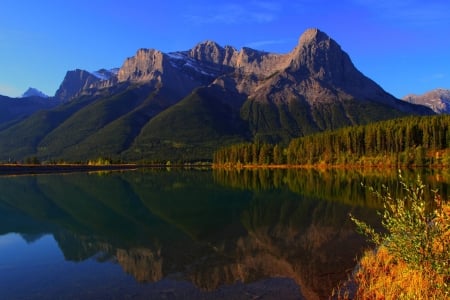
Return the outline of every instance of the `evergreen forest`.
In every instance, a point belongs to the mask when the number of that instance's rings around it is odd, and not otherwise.
[[[303,166],[314,165],[335,165],[408,167],[415,166],[450,166],[450,115],[439,115],[437,116],[415,117],[409,117],[373,123],[365,125],[347,127],[333,131],[327,131],[294,139],[288,144],[242,143],[222,148],[214,153],[214,164],[227,167],[236,167],[248,165],[299,165]]]

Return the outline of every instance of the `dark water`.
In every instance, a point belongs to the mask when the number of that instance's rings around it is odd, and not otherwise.
[[[325,299],[339,282],[345,280],[355,266],[355,259],[367,245],[362,237],[356,234],[348,216],[350,212],[362,219],[376,225],[378,220],[376,211],[382,209],[382,204],[361,183],[378,188],[386,184],[394,194],[401,193],[396,171],[371,172],[296,170],[263,170],[240,172],[216,171],[148,170],[135,172],[0,177],[0,294],[2,299],[304,299]],[[448,172],[422,171],[422,177],[430,187],[447,197],[449,177]],[[405,178],[415,179],[416,173],[404,173]]]

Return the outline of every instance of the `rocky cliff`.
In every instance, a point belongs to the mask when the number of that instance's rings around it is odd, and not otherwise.
[[[86,89],[111,87],[118,82],[128,82],[151,85],[158,87],[164,85],[183,90],[184,97],[195,88],[215,83],[225,88],[235,89],[251,98],[265,98],[266,94],[283,89],[284,95],[280,98],[288,99],[284,86],[280,86],[281,80],[290,86],[290,94],[297,97],[301,95],[310,103],[318,102],[332,102],[339,98],[357,98],[373,100],[403,110],[408,108],[355,68],[350,58],[333,39],[318,29],[308,29],[302,34],[296,47],[288,54],[277,54],[264,52],[244,47],[239,51],[230,46],[223,47],[212,41],[207,41],[197,44],[191,50],[166,53],[153,49],[140,49],[133,57],[127,58],[116,74],[109,73],[106,77],[105,70],[92,73],[81,70],[69,71],[55,96],[63,101]]]
[[[77,69],[75,70],[67,72],[63,81],[58,89],[55,94],[55,97],[63,102],[69,101],[81,91],[88,88],[93,84],[97,82],[101,81],[101,79],[90,73],[84,70]]]

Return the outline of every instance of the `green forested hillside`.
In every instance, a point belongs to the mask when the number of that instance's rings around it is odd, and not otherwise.
[[[107,157],[115,160],[120,159],[120,153],[128,149],[136,137],[140,132],[142,128],[155,113],[161,111],[160,96],[156,92],[151,94],[140,104],[135,108],[109,123],[89,136],[78,144],[76,148],[70,148],[65,151],[66,156],[81,159],[86,158],[88,152],[90,157]]]
[[[59,103],[57,100],[32,96],[23,98],[12,98],[0,95],[0,131],[14,125],[32,114],[40,110],[47,109],[54,107]]]
[[[450,164],[450,115],[441,115],[440,116],[410,117],[379,122],[363,126],[355,126],[343,128],[335,131],[328,131],[292,140],[286,148],[280,145],[258,144],[246,144],[234,145],[217,151],[214,156],[214,163],[219,164],[280,164],[299,165],[322,164],[400,165],[413,165],[420,166],[434,164]]]
[[[142,98],[133,90],[125,90],[127,91],[110,96],[98,99],[90,105],[84,107],[65,120],[62,124],[49,133],[39,144],[38,155],[44,157],[50,157],[54,158],[69,157],[64,153],[69,152],[71,156],[77,159],[76,154],[81,152],[77,149],[81,142],[121,116],[136,107],[142,102]]]
[[[255,142],[264,143],[282,143],[286,144],[293,138],[304,136],[319,132],[326,130],[333,130],[347,126],[367,124],[373,122],[410,115],[410,114],[376,102],[353,99],[348,99],[341,102],[327,102],[310,104],[301,98],[279,103],[267,101],[254,101],[250,99],[245,102],[241,109],[241,115],[243,119],[247,121]]]
[[[82,108],[95,100],[93,97],[82,97],[75,101],[61,105],[51,110],[46,110],[40,111],[32,115],[21,122],[7,128],[0,132],[0,155],[3,160],[9,160],[13,161],[22,159],[27,156],[36,155],[38,151],[38,145],[50,132],[56,128],[72,115]]]
[[[213,151],[222,146],[249,140],[246,124],[239,118],[238,111],[228,104],[224,96],[211,89],[202,88],[195,91],[190,95],[178,103],[159,114],[152,119],[143,127],[141,132],[124,156],[128,160],[160,161],[169,160],[183,161],[202,160],[211,160]]]
[[[428,114],[428,110],[411,106],[410,110],[405,111],[374,101],[353,99],[315,103],[308,103],[301,97],[280,101],[247,98],[242,94],[213,85],[199,88],[183,99],[177,99],[173,91],[163,86],[157,88],[147,85],[125,85],[89,95],[81,96],[49,110],[37,112],[24,120],[0,131],[0,161],[21,161],[35,157],[41,161],[59,161],[80,162],[104,158],[115,161],[144,162],[152,162],[175,161],[179,162],[202,161],[212,161],[214,152],[223,147],[238,143],[281,144],[275,148],[267,145],[258,150],[258,159],[252,154],[251,160],[241,158],[240,162],[266,163],[282,160],[297,163],[294,158],[296,154],[278,153],[291,149],[295,146],[285,147],[292,139],[323,131],[331,131],[345,126],[362,124],[414,114]],[[333,153],[318,159],[313,152],[313,163],[335,159],[337,154]],[[269,160],[266,156],[267,151],[275,153],[276,157]]]

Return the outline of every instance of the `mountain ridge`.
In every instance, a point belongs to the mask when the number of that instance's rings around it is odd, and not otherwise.
[[[356,69],[347,53],[343,51],[338,43],[318,29],[308,29],[300,37],[298,43],[290,53],[277,54],[245,48],[238,50],[230,46],[223,47],[212,41],[206,41],[199,43],[189,50],[166,53],[153,49],[139,49],[134,56],[127,58],[120,69],[114,71],[102,70],[94,72],[79,70],[68,71],[54,98],[63,103],[55,109],[42,113],[40,117],[32,116],[4,130],[0,130],[0,159],[13,156],[15,147],[26,149],[17,159],[32,155],[45,159],[82,160],[98,157],[109,157],[119,160],[133,161],[196,160],[210,160],[216,148],[238,142],[253,141],[286,144],[292,138],[322,131],[409,115],[433,114],[431,110],[396,99]],[[24,148],[19,139],[9,144],[2,141],[11,141],[11,136],[29,135],[33,132],[39,137]],[[46,125],[44,115],[60,116]],[[45,133],[35,132],[34,128],[46,128]],[[37,125],[29,130],[32,122]]]

